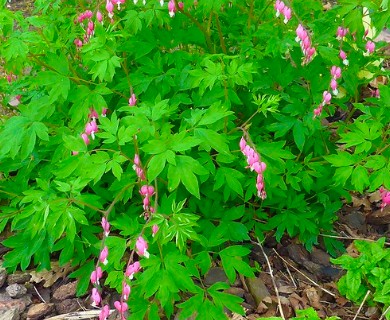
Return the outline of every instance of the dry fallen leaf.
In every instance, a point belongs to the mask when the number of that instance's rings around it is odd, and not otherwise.
[[[322,304],[320,302],[320,297],[317,290],[313,287],[309,287],[304,290],[304,294],[305,294],[309,301],[311,306],[316,309],[319,310],[323,308]]]
[[[52,269],[50,270],[40,271],[42,272],[31,271],[30,273],[32,277],[30,281],[30,282],[39,283],[43,281],[45,281],[43,286],[47,288],[48,287],[52,286],[58,279],[63,278],[64,278],[76,268],[68,264],[60,267],[58,261],[53,261],[51,265]]]

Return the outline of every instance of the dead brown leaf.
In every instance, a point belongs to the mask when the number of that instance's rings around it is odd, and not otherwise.
[[[51,270],[39,271],[41,272],[31,271],[30,273],[32,277],[30,281],[30,282],[39,283],[44,282],[43,286],[47,288],[47,287],[51,287],[58,279],[63,278],[64,278],[69,274],[76,268],[72,267],[69,263],[63,266],[59,266],[58,260],[51,263],[52,268]]]

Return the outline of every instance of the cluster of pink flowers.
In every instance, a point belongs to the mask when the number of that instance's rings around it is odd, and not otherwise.
[[[103,276],[103,272],[101,267],[99,264],[95,269],[90,276],[90,280],[94,287],[93,288],[91,294],[92,305],[96,307],[100,305],[102,300],[98,287],[100,286],[100,280]],[[99,262],[105,266],[108,262],[108,256],[109,252],[107,246],[104,246],[100,253],[99,258]],[[99,320],[106,320],[110,313],[110,309],[108,305],[104,305],[101,309],[99,316]],[[104,238],[106,238],[110,232],[110,225],[106,218],[103,216],[101,223],[104,233]]]
[[[120,302],[119,300],[114,302],[114,306],[122,317],[122,319],[125,319],[125,313],[128,309],[127,301],[131,292],[131,288],[128,281],[133,280],[135,274],[141,271],[141,265],[139,261],[135,261],[133,264],[129,262],[124,273],[125,277],[122,286],[122,290]],[[148,247],[148,244],[145,239],[141,236],[139,236],[136,241],[135,250],[139,257],[149,258],[149,252],[147,251]]]
[[[247,144],[247,143],[243,136],[240,141],[240,149],[242,153],[246,156],[248,167],[252,171],[256,171],[257,175],[256,183],[257,193],[260,198],[264,200],[267,196],[265,190],[263,174],[266,168],[266,164],[260,160],[259,154],[252,148]]]
[[[342,42],[347,34],[349,33],[349,29],[348,28],[344,28],[341,26],[339,26],[336,32],[336,37],[340,42],[340,50],[339,57],[341,58],[344,65],[349,65],[349,61],[348,61],[346,53],[342,50],[341,46]]]
[[[337,79],[339,79],[341,76],[341,68],[336,66],[332,66],[331,68],[331,72],[330,72],[332,77],[331,79],[330,86],[332,89],[332,93],[337,96],[338,92],[337,86],[338,88]]]
[[[324,91],[323,94],[323,99],[322,101],[316,109],[314,109],[314,118],[318,116],[322,113],[323,107],[328,104],[330,104],[331,98],[332,98],[330,93],[328,91]]]
[[[95,135],[98,131],[98,129],[97,120],[99,116],[96,111],[97,110],[91,109],[91,113],[89,115],[89,119],[90,121],[86,123],[85,129],[81,136],[86,145],[90,144],[90,140],[89,137],[90,135],[93,140],[95,139]],[[102,112],[102,116],[105,117],[107,112],[107,108],[103,108]]]
[[[388,205],[390,205],[390,191],[386,190],[384,187],[380,187],[380,189],[379,190],[382,202],[381,205],[381,211]]]
[[[292,15],[291,7],[290,9],[283,1],[277,0],[276,1],[274,7],[276,11],[276,17],[278,17],[282,14],[284,17],[284,23],[287,24],[290,19],[291,19]]]
[[[312,46],[312,43],[309,34],[305,28],[300,24],[299,24],[296,30],[296,34],[297,36],[295,40],[300,44],[303,53],[305,58],[304,59],[303,64],[306,64],[310,62],[313,58],[315,53],[316,53],[316,49]]]
[[[154,211],[154,207],[150,207],[150,198],[155,194],[154,187],[150,185],[143,185],[139,191],[141,195],[143,198],[143,207],[145,214]]]
[[[93,13],[89,10],[86,10],[86,11],[80,14],[77,18],[75,22],[75,23],[79,23],[85,31],[84,39],[84,42],[78,38],[74,40],[74,43],[78,48],[83,46],[83,44],[87,43],[92,36],[93,36],[95,28],[94,22],[92,20]],[[85,27],[84,23],[86,19],[87,21],[86,27]]]

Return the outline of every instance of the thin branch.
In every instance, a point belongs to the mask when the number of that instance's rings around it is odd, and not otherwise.
[[[218,31],[220,42],[221,47],[224,54],[227,54],[227,51],[224,38],[223,35],[220,23],[218,14],[215,15],[217,29]]]
[[[371,292],[372,291],[368,290],[365,296],[358,309],[356,314],[353,319],[354,320],[356,320],[366,300]]]
[[[286,319],[283,311],[280,298],[278,289],[276,284],[275,279],[273,275],[273,270],[271,267],[271,265],[267,256],[259,239],[258,237],[257,239],[257,243],[261,250],[266,260],[271,278],[275,291],[277,298],[278,302],[278,306],[280,314],[283,319]]]
[[[340,236],[332,235],[322,234],[318,234],[321,236],[331,238],[346,240],[357,240],[371,242],[375,242],[378,240],[373,239],[369,239],[358,237],[354,237]],[[390,242],[386,242],[383,244],[390,246]]]
[[[389,307],[386,307],[388,308],[384,311],[379,319],[380,320],[384,319],[385,315],[387,314],[390,309],[390,305]]]
[[[311,279],[306,275],[298,269],[291,264],[285,259],[281,256],[279,254],[274,248],[273,250],[275,253],[281,260],[292,268],[304,277],[311,283],[323,291],[330,295],[334,297],[336,297],[336,295],[328,290],[324,288],[321,287],[321,286]]]

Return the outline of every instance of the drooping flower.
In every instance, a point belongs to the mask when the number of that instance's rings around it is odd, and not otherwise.
[[[337,39],[341,40],[346,36],[349,31],[349,29],[348,28],[344,28],[340,26],[339,26],[337,30],[336,35]]]
[[[328,91],[324,91],[323,94],[323,100],[322,105],[329,104],[330,104],[331,98],[332,98],[330,93]]]
[[[339,55],[342,60],[344,65],[348,66],[349,65],[349,61],[348,61],[346,53],[342,50],[340,50],[340,54]]]
[[[136,251],[139,256],[142,256],[146,258],[149,258],[149,252],[146,250],[148,249],[148,245],[144,238],[141,236],[139,236],[136,242]]]
[[[99,11],[98,10],[96,14],[96,18],[100,24],[101,23],[103,22],[103,16],[101,12]]]
[[[274,7],[276,11],[276,17],[279,17],[282,13],[284,9],[285,5],[283,1],[277,0],[276,1]]]
[[[102,219],[101,224],[104,231],[105,236],[107,237],[109,235],[110,231],[110,224],[105,217],[102,217]]]
[[[99,267],[98,267],[91,273],[90,278],[91,283],[94,284],[99,285],[99,280],[102,278],[103,272],[100,266]]]
[[[114,15],[113,10],[114,10],[114,6],[112,2],[110,1],[112,0],[107,0],[106,5],[106,9],[108,13],[109,18],[112,19]]]
[[[130,286],[125,282],[123,283],[122,294],[123,300],[128,300],[131,290]]]
[[[375,50],[375,43],[369,40],[369,42],[368,40],[365,47],[367,51],[367,54],[370,54],[374,52]]]
[[[81,40],[77,38],[77,39],[74,40],[74,44],[75,44],[77,48],[79,48],[83,46],[83,44],[82,40]]]
[[[135,95],[134,93],[130,95],[132,96],[130,97],[128,102],[129,106],[135,106],[137,102],[137,100]]]
[[[333,79],[337,80],[338,79],[341,77],[341,68],[336,66],[332,66],[331,68],[331,72],[330,72]]]
[[[107,320],[108,316],[109,318],[110,313],[110,309],[108,305],[105,305],[101,310],[99,316],[99,320]]]
[[[86,133],[82,133],[81,136],[85,144],[88,145],[90,144],[90,141],[87,134]]]
[[[331,79],[330,87],[331,87],[333,95],[335,95],[335,97],[338,93],[338,88],[337,90],[338,85],[336,80],[334,79],[335,78]]]
[[[115,301],[114,303],[114,307],[117,309],[120,314],[122,314],[128,310],[128,306],[126,302]]]
[[[290,20],[292,15],[291,8],[290,8],[286,6],[285,6],[282,13],[283,13],[284,17],[284,23],[287,24],[289,20]]]
[[[169,14],[171,18],[175,16],[175,12],[177,11],[175,3],[173,0],[170,0],[168,3],[168,8]]]
[[[101,297],[98,290],[96,289],[98,288],[94,288],[93,287],[91,296],[92,302],[92,306],[96,307],[97,306],[99,305],[101,301]]]
[[[94,134],[98,131],[98,127],[96,121],[94,120],[90,121],[92,122],[87,123],[85,128],[85,132],[87,135],[91,135],[91,136],[93,140],[95,139],[95,135]]]
[[[156,237],[155,236],[157,233],[159,229],[158,225],[154,224],[152,227],[152,237]]]
[[[133,279],[135,273],[139,272],[141,268],[139,261],[137,261],[132,264],[131,264],[126,268],[125,275],[126,276],[131,280]]]
[[[381,205],[381,211],[388,205],[390,205],[390,191],[386,190],[384,187],[380,187],[380,189],[379,190],[382,202]]]
[[[107,256],[108,258],[108,248],[106,245],[100,253],[99,257],[99,261],[105,265],[108,263]]]

